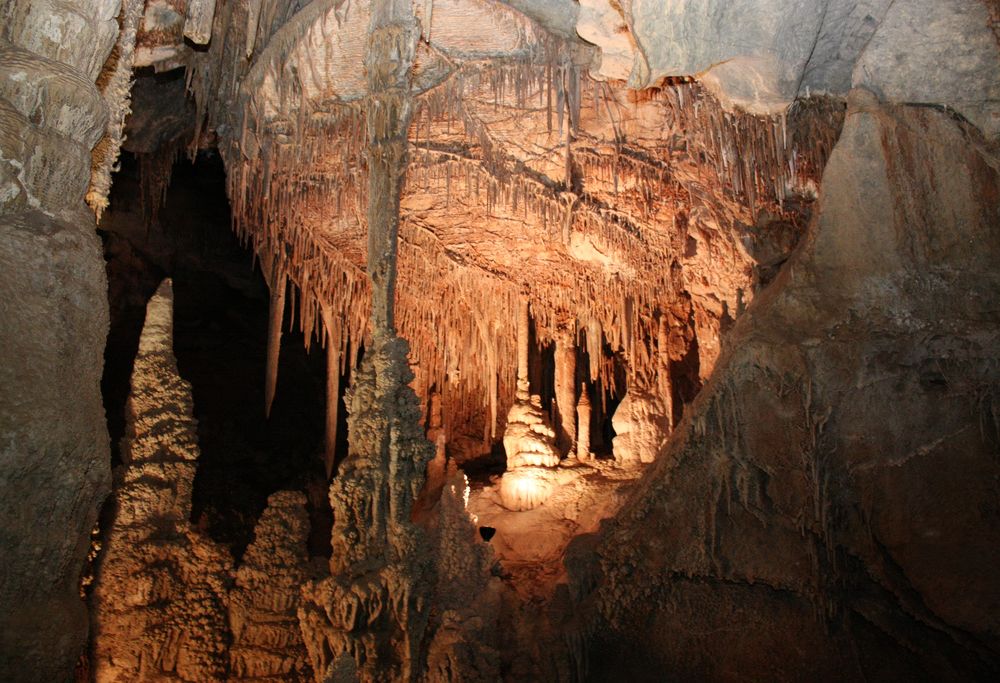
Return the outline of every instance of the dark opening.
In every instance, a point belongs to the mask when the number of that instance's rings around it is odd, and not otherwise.
[[[263,392],[269,291],[249,249],[240,244],[232,232],[223,163],[215,152],[199,153],[194,165],[186,160],[175,162],[164,206],[152,214],[141,204],[140,163],[125,154],[111,197],[111,208],[100,226],[105,245],[112,323],[106,351],[104,398],[112,440],[116,445],[124,432],[124,412],[132,366],[148,300],[163,277],[174,278],[174,349],[181,376],[191,383],[201,453],[193,490],[192,521],[212,538],[231,547],[238,558],[253,539],[253,528],[271,493],[283,489],[305,490],[313,523],[310,553],[329,556],[331,516],[323,467],[326,354],[317,342],[307,354],[300,331],[288,329],[295,311],[286,310],[276,394],[270,418],[265,420]],[[120,464],[120,452],[116,447],[113,464]]]

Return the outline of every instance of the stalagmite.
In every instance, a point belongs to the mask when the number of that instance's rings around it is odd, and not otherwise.
[[[522,297],[519,303],[517,318],[516,336],[517,342],[517,397],[527,399],[529,395],[529,329],[530,323],[529,304],[527,298]]]
[[[561,452],[572,453],[576,434],[576,349],[574,335],[572,329],[563,329],[556,335],[555,346],[555,394],[558,415],[557,428],[557,445]]]
[[[577,459],[582,461],[592,459],[592,454],[590,451],[590,429],[592,413],[592,408],[585,385],[581,390],[579,401],[576,408],[577,414],[577,440],[576,447]]]
[[[670,423],[664,403],[657,394],[636,381],[629,389],[612,417],[612,424],[616,434],[612,443],[614,457],[617,462],[626,465],[646,464],[654,461],[665,445],[669,436]]]
[[[282,330],[282,324],[284,316],[286,289],[286,279],[284,273],[277,272],[272,279],[270,295],[266,366],[265,371],[265,415],[269,417],[276,389]]]
[[[231,562],[228,551],[195,529],[190,524],[193,485],[199,453],[190,384],[179,376],[173,350],[173,293],[171,280],[164,280],[149,303],[133,371],[122,466],[117,472],[112,502],[113,514],[92,598],[94,622],[92,667],[95,681],[139,680],[224,681],[227,667],[225,602]]]
[[[541,483],[547,476],[543,470],[558,465],[559,455],[555,448],[555,432],[552,428],[547,414],[542,408],[540,396],[530,394],[529,371],[529,305],[526,298],[522,298],[518,309],[517,328],[518,377],[516,398],[508,413],[503,442],[507,458],[507,470],[501,481],[501,495],[507,508],[518,510],[531,509],[544,502],[550,489]]]
[[[307,681],[313,679],[297,618],[302,583],[307,579],[309,571],[307,544],[309,532],[309,518],[305,509],[306,495],[297,491],[279,491],[268,497],[268,503],[255,528],[253,543],[246,550],[228,601],[229,624],[233,640],[229,650],[230,668],[230,681]]]

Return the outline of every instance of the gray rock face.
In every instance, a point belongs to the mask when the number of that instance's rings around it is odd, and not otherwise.
[[[812,92],[823,92],[835,95],[845,95],[851,87],[854,65],[881,23],[893,0],[832,0],[827,2],[821,27],[809,60],[804,69],[797,94],[802,96],[807,88]]]
[[[630,32],[636,48],[635,61],[628,81],[634,87],[646,87],[666,76],[697,75],[724,99],[749,111],[764,112],[781,109],[795,97],[806,64],[814,57],[813,48],[822,28],[827,3],[823,0],[791,0],[772,2],[743,0],[691,3],[680,0],[627,0],[620,4],[620,16]],[[603,21],[612,20],[617,12],[605,8]],[[607,32],[608,39],[622,32],[617,28]],[[591,6],[611,3],[599,0],[586,3]]]
[[[1000,56],[986,5],[978,0],[751,0],[709,0],[700,4],[675,0],[624,0],[617,8],[605,0],[585,0],[577,25],[580,36],[595,42],[611,60],[624,58],[620,25],[627,28],[633,48],[629,85],[645,87],[665,76],[696,76],[725,102],[756,113],[777,112],[808,90],[843,95],[854,84],[877,92],[885,101],[936,104],[953,107],[993,138],[1000,130]],[[610,77],[625,78],[621,70],[602,64],[599,73]]]
[[[73,668],[85,645],[87,622],[79,585],[98,508],[110,485],[108,441],[99,386],[108,321],[105,274],[93,218],[82,202],[90,175],[90,149],[105,127],[108,110],[92,84],[114,44],[120,0],[15,0],[0,7],[0,287],[0,521],[0,548],[5,566],[0,574],[0,679],[23,681],[71,681]]]
[[[885,101],[946,105],[953,108],[975,124],[989,137],[1000,136],[1000,51],[996,37],[989,26],[990,16],[986,6],[982,2],[965,0],[909,0],[893,4],[853,70],[853,83],[874,91]]]
[[[105,278],[99,242],[93,230],[93,217],[82,205],[72,220],[56,220],[37,211],[0,215],[0,387],[0,462],[4,463],[0,485],[0,541],[5,569],[0,574],[0,678],[11,681],[70,681],[73,666],[85,643],[86,614],[78,587],[99,502],[110,486],[108,441],[99,387],[108,320]]]

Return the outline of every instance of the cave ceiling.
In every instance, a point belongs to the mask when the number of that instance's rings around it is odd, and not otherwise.
[[[530,299],[537,338],[545,344],[562,328],[577,332],[589,351],[590,379],[613,387],[613,356],[618,355],[639,378],[654,373],[658,318],[667,316],[677,338],[701,337],[702,374],[708,376],[715,358],[721,321],[751,299],[755,284],[754,243],[772,222],[802,229],[822,166],[838,131],[843,106],[816,97],[767,117],[724,106],[717,95],[692,78],[659,76],[636,90],[621,73],[601,68],[602,51],[569,29],[592,9],[572,3],[501,3],[488,0],[437,0],[413,5],[422,32],[410,84],[414,98],[407,176],[401,210],[397,322],[424,390],[450,382],[449,414],[460,423],[489,406],[489,432],[496,434],[497,407],[512,400],[514,388],[514,321],[519,299]],[[195,145],[216,144],[226,162],[235,231],[252,246],[272,287],[294,284],[295,313],[302,328],[325,340],[323,318],[340,325],[330,338],[341,345],[342,365],[354,361],[368,331],[369,283],[366,273],[364,67],[370,3],[360,0],[218,2],[211,42],[198,50],[178,41],[179,25],[149,30],[150,7],[171,2],[147,3],[147,31],[139,39],[147,55],[169,55],[153,66],[162,71],[182,63],[196,108]],[[683,344],[671,343],[671,355],[683,354]]]

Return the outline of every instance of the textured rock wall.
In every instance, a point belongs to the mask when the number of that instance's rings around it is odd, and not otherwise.
[[[853,85],[864,85],[895,101],[948,104],[978,125],[991,138],[1000,132],[998,97],[1000,60],[991,29],[990,6],[979,0],[710,0],[698,4],[677,0],[584,0],[577,22],[578,34],[602,48],[594,72],[606,78],[628,78],[631,86],[651,86],[664,76],[695,75],[724,101],[754,112],[782,111],[790,102],[812,90],[843,96]]]
[[[642,489],[602,535],[594,562],[576,568],[578,586],[596,585],[583,602],[594,609],[591,673],[596,681],[623,669],[636,680],[656,679],[659,671],[689,679],[742,680],[749,676],[772,680],[988,679],[1000,672],[1000,580],[997,575],[1000,454],[996,350],[999,346],[1000,162],[978,130],[934,109],[881,104],[865,90],[853,93],[844,130],[826,171],[819,215],[799,252],[733,328],[731,342],[713,376]]]
[[[108,323],[105,278],[93,217],[84,204],[91,169],[90,151],[106,128],[108,109],[94,83],[117,38],[120,0],[13,0],[0,6],[0,386],[0,470],[0,542],[5,564],[0,576],[0,679],[9,680],[67,681],[86,641],[87,619],[78,586],[99,504],[109,486],[108,440],[99,388],[104,342]]]

